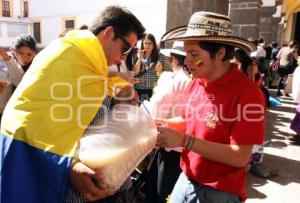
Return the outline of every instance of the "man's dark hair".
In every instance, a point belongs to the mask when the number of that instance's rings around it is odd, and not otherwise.
[[[99,13],[94,21],[91,25],[89,29],[94,35],[98,35],[101,31],[105,29],[109,26],[113,27],[116,35],[119,36],[125,36],[132,32],[136,33],[137,35],[138,40],[143,38],[144,36],[145,29],[141,23],[128,9],[116,6],[109,6]]]
[[[217,53],[223,46],[225,49],[225,55],[223,59],[221,60],[224,62],[232,58],[232,56],[234,51],[234,47],[231,45],[224,44],[213,42],[199,42],[199,47],[203,49],[208,52],[209,52],[210,56],[210,58],[215,59]]]
[[[80,30],[87,30],[88,28],[88,26],[84,24],[80,26],[79,29]]]
[[[185,56],[179,55],[180,54],[171,53],[171,56],[173,56],[178,60],[178,64],[182,66],[184,66]]]
[[[69,31],[74,30],[71,28],[67,28],[59,34],[60,39],[61,38],[65,36]]]
[[[273,48],[277,48],[278,44],[278,43],[274,41],[273,43],[272,41],[271,47]]]
[[[36,42],[32,36],[27,34],[22,34],[18,36],[13,42],[13,49],[18,49],[22,47],[27,47],[34,51],[34,53],[37,49],[36,46]]]

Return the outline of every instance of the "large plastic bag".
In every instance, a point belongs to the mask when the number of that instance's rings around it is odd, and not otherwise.
[[[80,161],[96,171],[96,173],[101,173],[103,176],[103,182],[99,183],[102,186],[106,187],[112,191],[116,191],[122,184],[135,168],[155,146],[157,137],[157,130],[154,121],[138,107],[124,104],[120,104],[115,106],[108,116],[98,122],[93,126],[86,130],[83,136],[80,140],[77,153],[76,153]]]

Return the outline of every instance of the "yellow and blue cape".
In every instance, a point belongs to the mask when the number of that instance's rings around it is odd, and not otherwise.
[[[102,46],[97,38],[90,31],[71,31],[64,37],[56,40],[38,54],[8,103],[3,114],[1,126],[0,147],[1,172],[0,177],[1,186],[0,202],[44,202],[62,202],[69,171],[77,143],[86,128],[93,119],[107,94],[110,84],[107,79],[108,75],[107,61]]]

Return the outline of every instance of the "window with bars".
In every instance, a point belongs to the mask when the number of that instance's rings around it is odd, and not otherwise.
[[[75,27],[75,21],[73,20],[65,20],[65,29],[74,29]]]
[[[41,29],[40,22],[34,22],[33,25],[33,37],[35,38],[36,42],[41,43]]]
[[[7,17],[11,17],[10,8],[10,1],[8,0],[2,0],[2,16]]]
[[[23,5],[24,6],[24,10],[23,17],[28,17],[28,3],[26,0]]]

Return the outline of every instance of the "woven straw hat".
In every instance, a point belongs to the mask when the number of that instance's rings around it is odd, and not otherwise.
[[[200,12],[195,12],[191,17],[189,22],[187,26],[178,27],[169,31],[163,35],[161,41],[178,41],[193,40],[207,42],[215,42],[219,43],[232,45],[246,50],[247,51],[251,51],[255,50],[254,45],[248,41],[242,38],[236,36],[232,36],[231,31],[231,19],[227,16],[215,13],[202,11]]]

